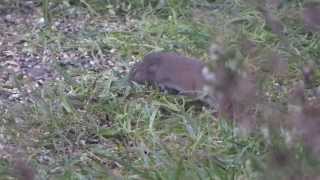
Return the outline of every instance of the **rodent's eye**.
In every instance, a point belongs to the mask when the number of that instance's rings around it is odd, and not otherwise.
[[[148,69],[148,72],[153,73],[160,67],[158,66],[160,65],[155,64],[151,65]]]

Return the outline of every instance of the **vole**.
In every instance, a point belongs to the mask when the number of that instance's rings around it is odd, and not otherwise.
[[[174,91],[181,95],[194,96],[199,95],[202,91],[205,84],[205,80],[202,74],[202,70],[205,66],[203,62],[197,59],[193,58],[186,57],[177,53],[169,52],[152,52],[154,53],[147,54],[142,61],[135,64],[131,71],[129,75],[129,81],[135,82],[139,84],[148,84],[159,87],[164,90]]]

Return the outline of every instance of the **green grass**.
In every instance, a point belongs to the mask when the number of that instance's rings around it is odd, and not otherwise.
[[[276,142],[271,143],[264,137],[262,132],[249,136],[241,136],[233,124],[213,117],[211,110],[193,105],[188,98],[164,94],[156,90],[141,86],[130,87],[126,80],[126,76],[116,71],[91,72],[85,69],[73,69],[66,71],[61,68],[60,72],[64,79],[53,81],[32,94],[32,102],[11,107],[1,115],[1,133],[8,137],[8,143],[17,145],[26,151],[24,155],[30,161],[33,168],[37,170],[39,179],[173,179],[262,179],[269,168],[268,155],[271,147],[278,147]],[[123,7],[88,0],[65,6],[93,15],[92,19],[107,18],[102,12],[109,8],[108,13],[119,17],[117,24],[125,23],[120,18],[129,12],[135,22],[128,23],[129,29],[113,29],[109,32],[95,32],[94,24],[80,32],[75,36],[69,36],[55,29],[45,29],[28,40],[37,47],[47,48],[56,53],[71,50],[96,56],[107,54],[111,56],[114,61],[126,67],[133,58],[140,59],[148,52],[158,50],[176,51],[208,61],[209,57],[207,50],[213,42],[223,43],[227,46],[234,47],[237,51],[241,48],[239,42],[243,36],[255,42],[262,53],[255,58],[257,68],[265,58],[264,54],[273,51],[285,54],[289,57],[289,75],[285,81],[296,81],[301,77],[299,69],[305,60],[319,58],[319,41],[318,34],[309,39],[303,31],[302,24],[288,24],[290,44],[302,55],[296,59],[292,58],[288,49],[279,49],[279,38],[264,26],[262,16],[254,9],[241,1],[218,1],[211,4],[221,5],[212,14],[216,21],[194,22],[191,13],[191,1],[168,1],[168,5],[157,10],[153,1],[123,1]],[[275,77],[268,77],[264,88],[277,98],[273,101],[282,102],[286,94],[277,94],[274,82],[280,81]],[[0,159],[0,177],[10,178],[10,162]],[[310,164],[305,152],[299,147],[292,152],[300,156],[292,162]],[[46,20],[50,16],[50,11],[44,6]],[[310,168],[312,172],[318,170],[319,163],[315,161],[314,169]],[[297,173],[285,170],[278,175]],[[23,125],[16,123],[17,118],[23,119]],[[62,18],[55,14],[50,21]],[[247,54],[242,54],[240,58],[245,58]],[[319,71],[317,81],[320,82]],[[61,16],[67,12],[61,11]],[[110,53],[113,48],[116,53]],[[294,166],[299,170],[300,166]]]

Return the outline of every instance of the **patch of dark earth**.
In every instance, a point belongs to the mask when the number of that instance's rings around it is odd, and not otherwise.
[[[46,133],[40,127],[34,127],[28,128],[24,126],[23,115],[29,112],[18,113],[11,109],[18,109],[22,105],[34,102],[32,97],[34,92],[40,90],[49,84],[62,80],[64,77],[58,69],[57,71],[57,66],[67,71],[75,71],[79,72],[78,76],[72,77],[76,80],[81,76],[81,72],[91,72],[105,74],[110,74],[112,70],[124,74],[128,73],[128,64],[123,62],[116,49],[110,48],[106,50],[98,51],[92,47],[99,39],[100,36],[105,37],[108,32],[131,31],[135,25],[134,21],[128,20],[124,21],[116,17],[107,16],[93,16],[85,9],[78,7],[73,7],[55,6],[57,12],[60,8],[63,13],[57,17],[53,18],[50,30],[46,27],[40,4],[36,1],[17,1],[20,5],[4,0],[6,3],[0,3],[0,123],[0,159],[6,159],[10,161],[17,154],[32,154],[37,152],[39,162],[48,162],[53,163],[54,159],[50,149],[36,150],[32,145],[40,139]],[[20,131],[27,131],[28,136],[19,138],[22,140],[16,140],[7,132]],[[13,113],[17,113],[13,120],[15,121],[14,128],[11,128],[10,123],[6,116]],[[106,147],[115,147],[109,142],[99,142],[100,145]],[[97,139],[88,137],[87,143],[92,143]],[[78,152],[69,152],[74,155]]]
[[[68,70],[77,69],[84,71],[91,71],[99,73],[103,73],[112,70],[117,70],[121,73],[128,73],[128,68],[127,64],[122,64],[119,60],[120,57],[116,54],[116,50],[111,48],[106,51],[97,51],[98,48],[94,49],[90,43],[95,44],[99,35],[102,35],[110,32],[129,31],[134,27],[134,23],[129,21],[124,22],[117,17],[105,16],[93,16],[85,9],[78,9],[81,7],[72,7],[56,6],[56,12],[60,9],[63,14],[59,17],[53,18],[50,31],[45,25],[41,7],[37,1],[20,1],[18,8],[12,3],[5,3],[0,6],[1,11],[0,16],[0,107],[10,106],[13,103],[20,103],[28,101],[29,95],[34,91],[42,87],[47,83],[62,79],[64,78],[57,70],[56,65]],[[88,37],[83,35],[92,34]]]

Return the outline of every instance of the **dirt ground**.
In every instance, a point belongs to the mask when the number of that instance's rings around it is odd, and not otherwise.
[[[89,42],[91,38],[83,39],[83,33],[93,33],[89,31],[94,31],[100,33],[105,33],[113,31],[119,31],[131,29],[130,21],[124,21],[115,17],[91,17],[86,13],[78,11],[74,9],[70,9],[67,14],[62,17],[55,20],[51,27],[51,34],[47,33],[43,16],[39,5],[32,1],[22,1],[19,8],[12,7],[10,8],[2,7],[0,19],[0,104],[4,105],[8,103],[15,102],[24,101],[28,99],[28,94],[34,90],[40,88],[46,83],[51,80],[62,78],[54,67],[55,64],[66,69],[76,68],[95,72],[108,71],[111,67],[121,72],[128,71],[124,65],[117,63],[117,58],[115,54],[101,53],[103,52],[96,53],[85,47]],[[60,47],[63,43],[64,47]],[[115,51],[111,49],[110,52]]]

